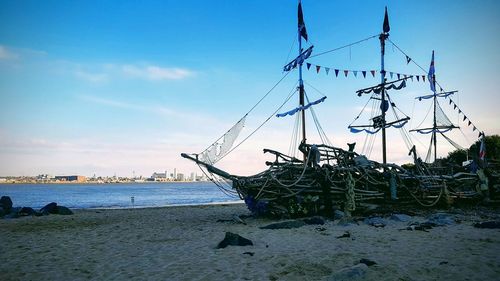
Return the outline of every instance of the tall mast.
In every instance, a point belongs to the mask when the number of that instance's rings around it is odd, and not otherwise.
[[[303,108],[304,104],[304,88],[302,76],[302,72],[303,60],[300,60],[298,65],[299,67],[299,103],[302,109],[301,111],[302,135],[302,143],[306,144],[306,135],[305,114],[305,109]],[[298,31],[299,53],[299,58],[302,53],[302,37],[307,40],[307,32],[306,30],[302,12],[301,1],[299,0],[298,9]],[[307,156],[306,152],[303,152],[303,157],[305,163]]]
[[[386,127],[385,129],[386,121],[385,119],[386,115],[386,106],[385,91],[386,93],[385,86],[386,79],[385,62],[385,41],[389,36],[390,27],[388,18],[387,7],[385,7],[385,13],[383,25],[383,31],[379,36],[381,47],[381,85],[382,89],[381,94],[382,126],[382,146],[383,160],[383,164],[387,164],[386,147]]]
[[[431,64],[429,74],[432,78],[431,85],[431,89],[433,92],[433,103],[434,101],[433,108],[433,128],[432,135],[434,147],[434,163],[437,159],[437,138],[436,133],[437,129],[436,112],[437,103],[436,86],[435,88],[436,82],[435,76],[434,61],[434,51],[433,49]]]

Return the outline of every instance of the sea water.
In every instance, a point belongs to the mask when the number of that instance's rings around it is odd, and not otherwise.
[[[8,196],[12,199],[14,207],[21,207],[25,206],[37,209],[42,207],[51,202],[55,202],[60,205],[72,208],[84,209],[91,208],[123,208],[146,207],[156,207],[176,205],[196,205],[229,202],[239,202],[239,197],[231,197],[221,192],[217,186],[210,182],[169,182],[165,183],[125,183],[103,184],[0,184],[0,196]]]

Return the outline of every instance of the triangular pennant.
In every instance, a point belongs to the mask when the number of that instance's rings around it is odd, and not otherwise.
[[[458,112],[460,114],[463,112],[459,109]]]
[[[453,103],[452,102],[452,100],[450,98],[449,104]]]
[[[464,122],[467,118],[464,114],[464,116],[463,120]]]
[[[473,127],[473,131],[477,130],[477,129],[474,125]]]
[[[307,69],[309,70],[311,66],[311,63],[306,63]]]
[[[347,77],[349,72],[349,70],[344,70],[345,77]]]
[[[317,65],[316,66],[316,70],[318,74],[321,68],[321,66]]]
[[[325,71],[328,76],[330,69],[329,67],[325,67]]]
[[[454,103],[454,109],[458,108],[457,107],[456,103],[455,105]]]
[[[404,73],[404,78],[407,79],[407,75],[405,74]]]
[[[413,76],[414,75],[410,76],[412,83],[413,81]]]
[[[469,127],[472,123],[469,119],[468,124]]]
[[[402,74],[397,73],[397,78],[400,79],[400,75]]]
[[[411,58],[406,55],[406,60],[408,65],[409,64],[411,60]]]
[[[372,70],[370,71],[373,77],[375,77],[375,72],[377,71],[374,70]]]
[[[416,76],[417,81],[421,80],[418,78],[421,76]]]
[[[422,75],[422,81],[425,82],[425,75]]]
[[[393,77],[394,72],[393,74],[393,72],[389,72],[391,80]]]
[[[440,86],[440,91],[443,92],[443,90]]]
[[[366,71],[362,71],[362,74],[365,79],[366,77]]]
[[[339,69],[335,69],[334,72],[335,70],[335,76],[338,77]]]
[[[353,71],[354,76],[357,77],[357,72],[359,71]]]

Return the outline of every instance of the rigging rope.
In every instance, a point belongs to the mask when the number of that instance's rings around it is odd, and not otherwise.
[[[312,55],[308,58],[311,58],[319,56],[336,51],[355,45],[379,36],[379,34],[377,34],[361,40],[345,45],[337,48],[326,51],[313,55]]]

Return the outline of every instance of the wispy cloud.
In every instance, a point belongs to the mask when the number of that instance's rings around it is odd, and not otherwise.
[[[130,77],[151,80],[179,80],[184,79],[193,75],[193,72],[189,70],[181,68],[166,68],[153,65],[140,66],[132,65],[124,65],[120,68],[124,74]]]
[[[75,73],[76,76],[81,79],[84,80],[94,83],[98,83],[107,81],[109,76],[107,73],[92,73],[80,70],[77,70]]]
[[[19,58],[19,56],[16,52],[15,54],[11,49],[8,49],[4,46],[0,45],[0,60],[10,60]]]

